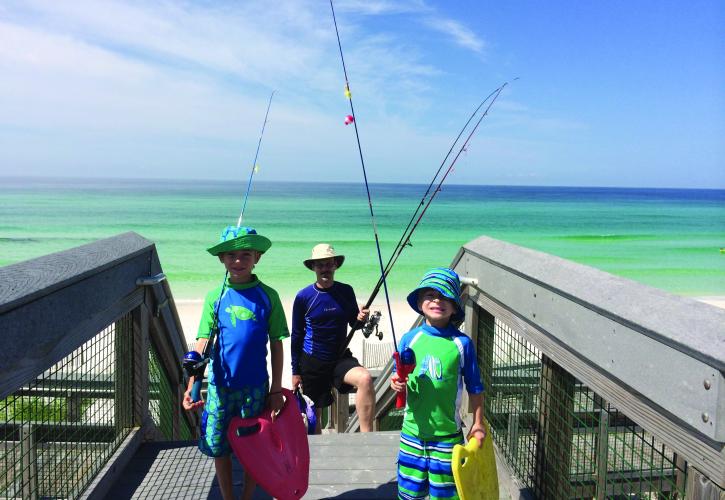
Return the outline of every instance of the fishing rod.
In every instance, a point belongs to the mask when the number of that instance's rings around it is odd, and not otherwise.
[[[194,381],[190,395],[193,403],[195,403],[201,400],[201,389],[205,370],[211,359],[212,350],[219,332],[219,311],[222,298],[226,290],[229,273],[228,269],[225,273],[219,296],[217,300],[213,316],[212,327],[201,354],[195,350],[185,353],[182,364],[184,369],[189,377],[194,377]],[[237,232],[241,226],[249,195],[251,188],[254,173],[258,171],[257,161],[267,122],[269,112],[275,91],[273,90],[269,99],[252,166],[245,194],[242,208],[236,226]]]
[[[409,240],[410,236],[408,232],[415,219],[419,210],[423,207],[428,196],[434,184],[446,162],[450,156],[456,145],[472,120],[483,106],[499,89],[495,89],[478,106],[470,116],[451,145],[447,153],[441,162],[437,170],[415,210],[411,218],[386,265],[385,269],[386,275],[391,269],[397,259],[396,252],[400,253],[405,246],[410,245]],[[373,293],[376,295],[378,290],[376,289]],[[370,300],[371,302],[374,298],[374,295]]]
[[[262,140],[266,126],[269,112],[273,97],[276,91],[273,90],[269,98],[264,120],[258,142],[254,158],[252,165],[248,183],[240,215],[237,222],[237,228],[241,227],[245,209],[247,204],[248,196],[250,192],[253,176],[258,170],[257,160],[261,145]]]
[[[392,317],[392,312],[384,269],[377,228],[368,181],[358,129],[349,83],[342,47],[333,4],[333,0],[330,0],[330,6],[334,24],[343,71],[345,79],[345,95],[349,102],[351,115],[346,118],[345,124],[353,123],[354,127],[357,144],[366,190],[369,208],[372,224],[378,259],[381,275],[380,281],[384,289],[386,301],[395,350],[397,351],[397,344]],[[344,347],[346,348],[350,341],[347,341]]]
[[[437,193],[441,191],[442,184],[451,172],[461,154],[465,151],[472,137],[500,94],[509,82],[505,82],[486,97],[471,115],[466,123],[459,133],[435,174],[409,222],[385,267],[383,274],[374,288],[364,308],[369,308],[379,291],[384,278],[389,274],[405,247],[410,245],[410,238],[422,219]],[[431,194],[431,189],[454,148],[478,112],[490,99],[490,102],[483,113],[478,119],[440,180]],[[348,346],[355,332],[365,326],[363,322],[356,322],[347,336],[344,348]],[[422,213],[418,213],[422,207]]]

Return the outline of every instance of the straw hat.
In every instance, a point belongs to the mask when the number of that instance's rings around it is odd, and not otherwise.
[[[207,249],[209,253],[216,256],[223,252],[243,250],[254,250],[263,253],[267,251],[271,246],[271,241],[267,238],[261,235],[257,234],[256,230],[250,227],[245,227],[229,226],[222,232],[219,243]]]
[[[308,269],[313,270],[314,261],[330,258],[334,258],[338,269],[342,266],[345,258],[344,255],[336,255],[334,248],[332,245],[325,243],[319,243],[313,247],[311,257],[303,262]]]

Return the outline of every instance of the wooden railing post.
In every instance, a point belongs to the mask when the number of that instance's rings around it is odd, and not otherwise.
[[[347,427],[347,424],[349,416],[349,398],[348,394],[341,394],[336,390],[333,389],[333,397],[332,413],[335,431],[339,433],[344,432]]]
[[[542,498],[570,498],[571,489],[570,476],[571,450],[573,433],[574,391],[574,377],[547,356],[543,354],[540,387],[540,402],[538,431],[536,452],[535,481],[538,496]]]
[[[115,322],[115,328],[114,350],[115,354],[114,363],[115,391],[114,402],[114,420],[117,432],[132,426],[133,421],[133,322],[128,317],[124,317],[122,320]]]
[[[20,433],[20,438],[22,461],[23,499],[34,500],[39,498],[38,485],[37,450],[35,441],[34,428],[35,427],[31,424],[21,426]]]
[[[66,420],[70,422],[78,422],[81,420],[82,398],[76,394],[72,393],[66,398]]]
[[[495,317],[487,311],[479,307],[470,307],[473,316],[472,320],[477,320],[477,350],[480,370],[484,387],[484,395],[492,387],[494,364],[494,345]],[[490,405],[491,397],[486,397],[487,405]]]
[[[133,421],[136,426],[141,426],[147,417],[149,405],[149,309],[143,304],[133,311],[133,396],[134,406],[133,417]],[[145,291],[146,301],[148,300],[149,290]]]
[[[604,408],[605,404],[602,398],[596,397],[594,411],[596,412],[598,408],[598,431],[596,441],[596,478],[597,486],[596,491],[598,500],[603,500],[606,496],[606,492],[608,469],[609,435],[609,412]]]

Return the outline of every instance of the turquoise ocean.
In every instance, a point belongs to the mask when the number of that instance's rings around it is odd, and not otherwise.
[[[677,294],[696,296],[725,296],[725,231],[725,190],[480,186],[445,185],[432,204],[388,278],[393,300],[401,300],[428,268],[449,264],[461,245],[483,235],[552,254]],[[8,265],[132,230],[156,243],[163,267],[176,299],[198,299],[222,280],[222,266],[204,250],[216,242],[223,227],[237,223],[247,181],[227,182],[160,180],[101,180],[0,178],[0,265]],[[314,278],[302,264],[316,242],[329,242],[348,259],[335,278],[353,284],[361,302],[368,297],[380,273],[364,185],[351,183],[275,183],[254,180],[243,222],[273,240],[273,245],[257,266],[257,275],[288,299]],[[424,194],[427,185],[374,184],[370,188],[385,263]]]

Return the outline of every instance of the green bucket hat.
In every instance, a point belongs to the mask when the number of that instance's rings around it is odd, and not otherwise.
[[[453,301],[456,307],[456,313],[450,318],[454,321],[462,321],[465,316],[463,305],[460,298],[461,292],[460,278],[456,272],[449,268],[435,268],[428,271],[423,277],[418,287],[411,292],[407,298],[407,303],[419,314],[423,314],[418,306],[418,293],[421,289],[430,288],[436,290],[444,297]]]
[[[245,227],[229,226],[222,232],[219,243],[207,249],[209,253],[216,256],[223,252],[243,250],[254,250],[263,253],[267,251],[271,246],[271,241],[267,238],[261,235],[257,234],[256,230],[250,227]]]

